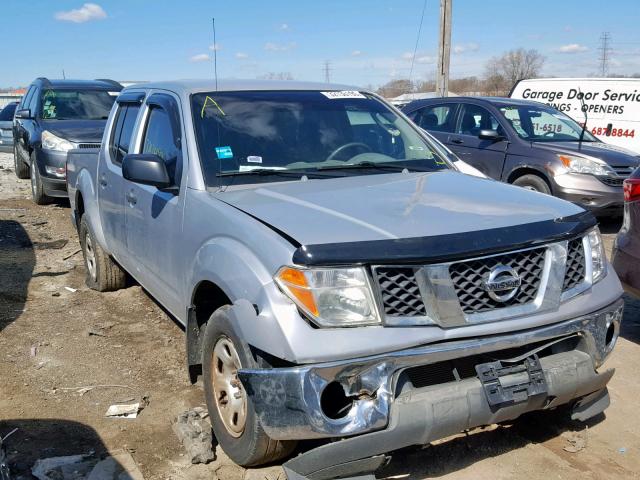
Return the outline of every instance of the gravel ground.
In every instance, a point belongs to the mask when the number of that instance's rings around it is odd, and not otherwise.
[[[119,450],[128,450],[147,479],[248,479],[273,480],[284,478],[280,466],[247,470],[234,466],[219,448],[214,463],[191,466],[171,428],[172,421],[184,410],[203,404],[201,387],[188,384],[184,363],[184,337],[182,329],[136,284],[117,292],[101,294],[85,288],[83,266],[76,235],[69,221],[68,203],[63,201],[39,208],[29,200],[29,182],[15,179],[12,155],[0,153],[0,373],[0,436],[19,428],[7,441],[10,460],[21,478],[32,478],[26,473],[37,458],[90,452],[100,455]],[[612,404],[605,415],[594,420],[587,425],[571,422],[556,412],[525,417],[510,425],[490,426],[434,443],[427,447],[398,451],[382,474],[385,478],[502,479],[617,479],[640,478],[640,418],[637,414],[636,399],[640,397],[640,301],[627,298],[623,334],[607,366],[618,369],[610,385]],[[120,401],[137,401],[148,397],[149,403],[135,420],[107,419],[103,415],[110,404]],[[619,223],[608,222],[602,225],[609,250]],[[581,445],[577,453],[566,451]]]

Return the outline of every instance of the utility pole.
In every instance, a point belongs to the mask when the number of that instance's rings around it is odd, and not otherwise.
[[[323,65],[324,76],[325,80],[326,83],[330,83],[331,64],[330,63],[328,60],[326,60]]]
[[[603,32],[600,37],[600,46],[598,49],[600,53],[600,71],[601,77],[606,77],[608,73],[609,67],[609,56],[611,52],[610,41],[611,41],[611,37],[609,32]]]
[[[440,19],[439,42],[439,49],[436,82],[436,92],[438,96],[444,97],[448,95],[449,85],[450,54],[451,44],[451,24],[452,0],[440,0]]]

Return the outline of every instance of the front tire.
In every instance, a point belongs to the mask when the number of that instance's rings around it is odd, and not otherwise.
[[[512,184],[530,190],[535,191],[549,195],[551,194],[551,190],[549,186],[545,180],[538,176],[533,174],[526,174],[516,179]]]
[[[45,205],[51,202],[51,197],[45,194],[44,188],[38,168],[36,163],[35,154],[31,153],[31,160],[30,173],[31,183],[32,197],[34,202],[38,205]]]
[[[83,215],[80,222],[79,234],[81,247],[85,263],[86,277],[86,285],[90,288],[101,292],[117,290],[126,286],[126,272],[117,264],[110,257],[97,242],[85,215]]]
[[[289,455],[298,443],[294,441],[280,441],[272,439],[266,434],[260,424],[250,398],[236,375],[239,368],[268,368],[268,365],[259,365],[250,350],[248,345],[237,337],[231,328],[227,313],[230,306],[223,306],[213,313],[206,327],[203,342],[203,380],[205,397],[215,437],[223,450],[236,464],[246,467],[270,463]]]
[[[17,178],[22,179],[26,179],[30,178],[29,166],[20,158],[18,153],[17,146],[14,145],[14,170]]]

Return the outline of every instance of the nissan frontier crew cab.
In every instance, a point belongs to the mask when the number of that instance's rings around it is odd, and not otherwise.
[[[239,465],[255,466],[290,456],[297,440],[314,439],[320,444],[283,464],[289,479],[370,478],[395,449],[427,443],[473,427],[512,420],[526,412],[564,407],[572,419],[585,420],[603,411],[609,404],[607,385],[614,372],[602,366],[616,344],[622,315],[621,286],[607,261],[594,217],[579,206],[547,195],[459,173],[418,127],[372,92],[328,84],[255,81],[209,82],[179,81],[128,87],[121,92],[110,114],[100,150],[71,150],[67,165],[68,192],[85,259],[88,286],[101,291],[122,288],[128,273],[185,326],[188,369],[194,382],[200,375],[215,437],[224,451]]]

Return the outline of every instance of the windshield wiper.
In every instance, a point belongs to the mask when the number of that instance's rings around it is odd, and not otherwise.
[[[313,171],[301,170],[297,170],[258,168],[244,171],[229,171],[216,173],[218,177],[254,175],[261,176],[267,176],[271,175],[293,177],[300,178],[306,175],[317,176],[323,176]]]
[[[402,171],[406,169],[409,170],[409,167],[398,165],[394,165],[387,163],[383,163],[367,161],[352,164],[336,165],[318,166],[317,169],[320,170],[331,170],[354,169],[370,168],[377,169],[382,169],[396,171]]]

